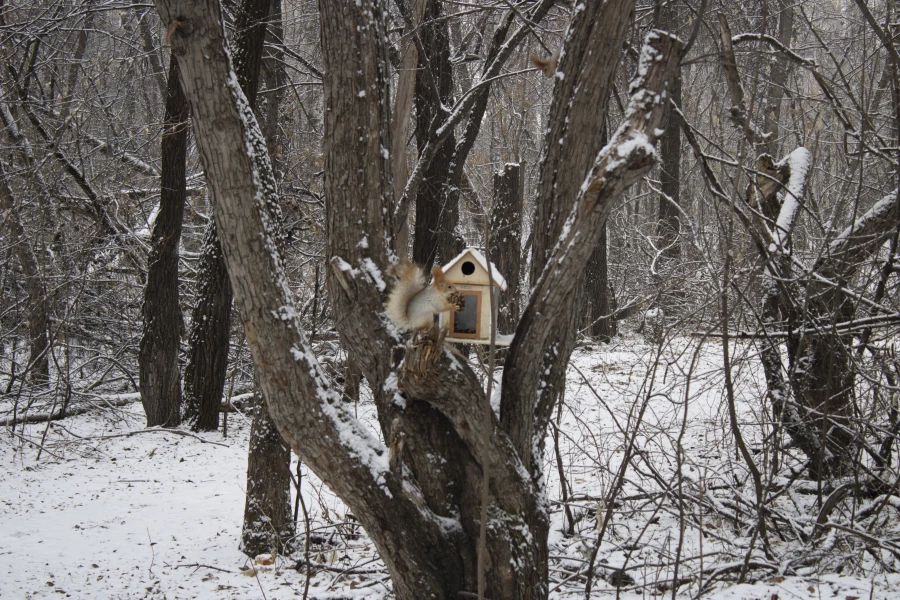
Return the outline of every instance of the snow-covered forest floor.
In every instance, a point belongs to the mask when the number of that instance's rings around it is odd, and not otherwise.
[[[762,402],[764,385],[752,345],[733,347],[736,406],[742,432],[766,484],[767,539],[752,535],[756,493],[745,465],[736,454],[725,391],[721,342],[682,337],[657,349],[638,338],[624,337],[609,345],[582,346],[573,355],[563,409],[556,417],[544,453],[547,495],[552,511],[550,585],[552,598],[584,598],[584,572],[602,531],[591,598],[649,598],[678,596],[729,599],[900,598],[900,506],[882,498],[842,500],[827,516],[826,526],[815,526],[822,504],[832,490],[796,478],[799,460],[789,449],[774,458],[762,440],[773,431]],[[117,395],[95,398],[109,407],[48,424],[34,423],[0,435],[0,572],[0,598],[264,598],[268,600],[303,597],[306,579],[301,512],[297,553],[268,565],[252,561],[238,550],[243,512],[249,419],[237,414],[229,416],[228,436],[143,430],[144,416],[139,401],[112,408]],[[301,486],[310,521],[310,598],[391,598],[389,578],[373,546],[340,501],[303,468]],[[373,410],[364,393],[357,412],[374,428]],[[564,509],[560,472],[565,475],[568,513]]]

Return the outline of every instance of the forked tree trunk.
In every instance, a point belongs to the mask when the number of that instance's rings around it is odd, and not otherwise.
[[[492,81],[524,38],[526,29],[521,28],[512,35],[508,35],[516,17],[521,15],[518,11],[510,10],[501,19],[493,34],[486,55],[485,65],[478,83],[452,117],[447,112],[453,88],[453,69],[450,63],[447,18],[437,0],[426,0],[428,4],[421,32],[424,57],[419,55],[420,69],[416,81],[417,128],[420,161],[425,167],[413,173],[417,212],[412,259],[429,267],[435,259],[445,261],[451,259],[462,249],[463,241],[458,232],[460,191],[464,175],[463,169],[468,155],[475,144],[488,103]],[[523,16],[532,24],[539,22],[555,3],[551,0],[542,0]],[[468,115],[461,138],[455,142],[456,127],[446,124],[450,117],[458,126],[462,115]],[[405,214],[402,201],[394,216],[401,219]],[[423,160],[424,155],[433,156],[428,160]],[[395,223],[394,231],[400,229]]]
[[[762,308],[763,324],[768,328],[787,329],[788,366],[782,364],[780,344],[777,340],[765,341],[761,354],[768,390],[777,421],[783,423],[793,442],[809,458],[809,474],[816,479],[839,477],[846,473],[858,448],[853,420],[855,377],[850,349],[852,340],[835,329],[833,325],[849,321],[855,315],[855,307],[844,291],[864,261],[877,251],[895,230],[900,219],[897,191],[891,193],[830,243],[810,270],[811,276],[799,281],[791,275],[790,238],[803,196],[795,197],[783,191],[791,175],[792,160],[776,164],[770,154],[761,154],[756,161],[757,175],[748,200],[760,216],[750,219],[749,231],[768,270]],[[732,118],[747,140],[762,153],[776,148],[783,85],[789,72],[786,58],[782,55],[773,63],[765,119],[766,138],[761,138],[744,104],[743,90],[732,46],[732,36],[725,13],[719,13],[719,25],[722,50],[720,57],[733,105]],[[793,14],[789,3],[781,3],[779,38],[785,46],[792,36]],[[802,162],[809,168],[808,158]]]
[[[177,58],[172,56],[167,83],[164,126],[161,143],[161,167],[160,204],[152,235],[146,286],[142,308],[143,330],[139,348],[139,385],[148,427],[160,426],[173,427],[181,423],[181,375],[178,359],[181,334],[183,328],[178,289],[179,249],[186,192],[186,162],[189,107],[180,84]]]
[[[274,198],[274,183],[258,126],[228,68],[217,1],[159,0],[162,20],[173,25],[173,45],[184,66],[184,86],[191,101],[200,152],[216,199],[216,216],[239,311],[272,417],[283,436],[317,474],[348,505],[373,540],[392,577],[394,595],[401,600],[426,597],[449,600],[475,591],[482,467],[490,469],[486,598],[547,598],[547,514],[540,490],[540,462],[529,472],[521,460],[521,427],[507,428],[492,414],[484,420],[486,397],[475,374],[447,353],[437,353],[421,374],[410,371],[421,355],[409,353],[405,367],[396,368],[405,347],[384,320],[382,274],[387,265],[391,213],[390,159],[382,149],[390,147],[386,29],[380,3],[323,0],[320,4],[324,64],[326,237],[329,291],[342,341],[354,352],[373,391],[381,429],[391,447],[374,438],[352,415],[316,361],[292,304],[267,206]],[[649,37],[627,118],[606,153],[598,155],[575,203],[570,235],[561,241],[567,253],[548,257],[555,265],[540,282],[522,333],[526,351],[520,354],[518,370],[527,369],[522,357],[535,357],[534,347],[543,348],[559,311],[552,310],[574,289],[613,200],[648,171],[662,111],[659,101],[679,54],[679,42],[661,33]],[[540,360],[531,360],[529,368],[537,371]]]
[[[781,206],[778,215],[758,217],[753,235],[770,243],[762,309],[762,322],[769,331],[788,331],[786,345],[788,365],[782,364],[780,339],[764,340],[761,350],[761,360],[776,421],[782,423],[794,443],[809,459],[809,474],[816,479],[840,477],[847,473],[857,448],[853,418],[855,374],[851,354],[851,338],[838,330],[835,325],[849,322],[855,315],[855,306],[843,291],[862,263],[881,246],[895,230],[900,219],[897,191],[891,193],[833,241],[812,268],[812,277],[798,280],[792,273],[790,233],[799,214],[805,177],[798,196],[789,202],[776,199],[779,193],[786,195],[781,186],[791,177],[792,161],[785,161],[769,173],[768,181],[775,177],[781,183],[764,189],[758,184],[756,203],[763,207]],[[781,227],[764,234],[763,220],[778,223]]]

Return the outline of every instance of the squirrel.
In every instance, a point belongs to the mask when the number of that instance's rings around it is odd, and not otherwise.
[[[462,309],[464,301],[462,296],[454,286],[446,280],[441,267],[436,265],[432,269],[432,283],[427,285],[423,269],[417,264],[406,261],[397,267],[398,279],[387,300],[386,313],[393,323],[402,331],[414,331],[430,328],[433,323],[433,314],[450,310]]]
[[[549,58],[545,58],[539,57],[534,54],[530,54],[529,58],[533,65],[539,69],[543,73],[546,78],[553,78],[557,70],[559,58],[559,49],[555,50]]]

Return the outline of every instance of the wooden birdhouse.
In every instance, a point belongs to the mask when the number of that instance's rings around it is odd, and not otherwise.
[[[500,292],[507,289],[507,283],[496,267],[492,264],[491,273],[492,277],[489,276],[487,260],[478,249],[468,248],[442,267],[446,280],[454,285],[463,297],[464,303],[462,310],[440,313],[440,325],[448,327],[447,342],[489,344],[492,322],[496,322]],[[499,346],[507,346],[512,342],[513,334],[503,335],[497,332],[495,344]],[[491,278],[494,288],[493,305],[489,311]]]

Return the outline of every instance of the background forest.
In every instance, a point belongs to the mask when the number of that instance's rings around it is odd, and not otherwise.
[[[439,1],[159,0],[156,5],[115,0],[6,0],[0,3],[0,442],[4,448],[0,556],[12,577],[0,583],[2,597],[252,597],[541,598],[678,596],[736,598],[900,596],[900,364],[896,351],[900,318],[896,257],[900,226],[900,4],[890,0],[556,0]],[[446,264],[467,247],[480,248],[509,285],[498,297],[498,333],[516,335],[510,347],[442,344],[398,331],[382,313],[395,263],[406,257],[426,267]],[[93,549],[108,543],[121,558],[94,558]],[[88,495],[103,509],[77,516]]]

